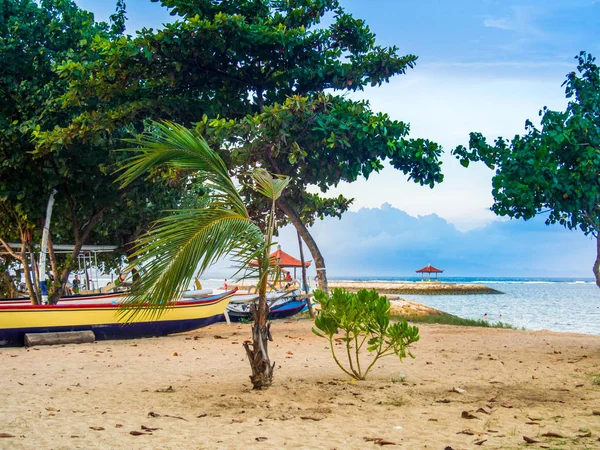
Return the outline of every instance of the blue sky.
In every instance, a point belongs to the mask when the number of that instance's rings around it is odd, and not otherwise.
[[[341,185],[329,193],[356,198],[351,212],[339,221],[332,219],[316,224],[313,229],[332,275],[410,275],[413,270],[426,264],[443,265],[448,275],[499,276],[590,276],[594,255],[594,243],[580,233],[567,231],[558,226],[546,227],[542,219],[526,222],[501,220],[491,212],[491,171],[476,165],[464,170],[448,153],[458,144],[467,144],[470,131],[479,131],[491,139],[501,136],[510,137],[523,132],[525,119],[537,120],[540,108],[563,109],[566,103],[561,85],[566,74],[575,68],[574,56],[583,49],[600,57],[600,4],[594,0],[455,0],[341,0],[345,8],[368,23],[381,45],[396,45],[402,53],[416,54],[419,58],[416,68],[384,85],[355,95],[369,100],[374,110],[386,112],[396,119],[411,123],[411,136],[429,138],[442,144],[447,152],[443,158],[444,182],[433,190],[410,183],[399,173],[389,168],[365,181]],[[161,24],[173,19],[163,7],[148,0],[128,0],[128,34],[142,27],[160,28]],[[99,20],[107,20],[114,8],[112,1],[75,0],[81,7],[93,11]],[[288,229],[281,233],[281,245],[297,256],[295,231]]]

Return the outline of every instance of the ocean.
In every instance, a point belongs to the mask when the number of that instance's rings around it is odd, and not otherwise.
[[[510,278],[442,277],[441,281],[455,283],[480,283],[502,292],[497,295],[418,295],[402,294],[403,297],[464,318],[482,319],[485,313],[492,322],[502,321],[516,327],[531,330],[540,330],[545,329],[555,331],[593,334],[600,335],[600,290],[592,278]],[[341,281],[389,282],[420,281],[421,277],[331,277],[330,280]],[[201,279],[204,288],[218,288],[223,287],[224,279]]]
[[[584,333],[600,335],[600,290],[592,278],[455,278],[443,277],[441,281],[456,283],[480,283],[504,293],[497,295],[401,295],[403,297],[464,318],[482,319],[485,313],[490,321],[501,321],[519,328],[530,330],[540,330],[544,329],[562,332]],[[343,278],[343,281],[379,281],[383,282],[404,281],[419,281],[421,278],[397,278],[357,277],[355,278]],[[335,281],[342,281],[341,277]]]

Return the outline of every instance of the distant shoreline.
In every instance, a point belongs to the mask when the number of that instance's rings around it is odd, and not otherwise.
[[[502,292],[481,284],[467,284],[436,282],[375,282],[341,281],[331,281],[327,284],[330,289],[335,288],[342,288],[348,291],[357,291],[361,289],[375,289],[380,295],[393,294],[437,295],[469,295],[492,294],[502,294]]]

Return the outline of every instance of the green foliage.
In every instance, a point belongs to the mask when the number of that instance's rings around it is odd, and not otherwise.
[[[565,111],[555,111],[544,108],[540,111],[541,129],[536,128],[530,120],[526,121],[526,134],[514,137],[511,141],[499,138],[493,144],[488,144],[486,138],[480,133],[471,133],[468,149],[461,145],[452,152],[466,168],[471,161],[482,161],[495,172],[492,182],[492,193],[495,199],[492,209],[496,214],[518,218],[529,219],[542,212],[549,212],[546,224],[558,223],[570,229],[578,228],[586,235],[591,234],[597,237],[600,226],[600,71],[591,55],[582,52],[575,58],[578,62],[577,71],[569,73],[563,85],[569,102]],[[597,283],[600,287],[600,243],[594,271]]]
[[[271,246],[272,230],[265,235],[259,227],[252,222],[236,186],[229,174],[223,161],[216,152],[211,149],[198,133],[176,124],[166,122],[153,124],[154,132],[129,141],[137,147],[123,150],[134,153],[123,166],[119,179],[122,188],[126,188],[149,171],[162,166],[193,171],[195,180],[208,189],[205,206],[191,209],[181,208],[157,221],[152,229],[137,241],[133,255],[136,259],[136,263],[144,267],[146,274],[133,285],[133,295],[128,303],[130,316],[143,312],[159,314],[186,290],[197,272],[201,273],[225,255],[234,255],[242,267],[247,267],[252,260],[259,260],[259,278],[266,281],[269,271],[268,251]],[[289,181],[284,177],[273,177],[264,170],[258,169],[252,174],[253,188],[274,202],[281,194]],[[142,308],[149,303],[157,308],[152,309]]]
[[[493,322],[488,320],[478,319],[467,319],[449,314],[445,314],[441,315],[412,315],[392,316],[392,320],[405,320],[409,322],[416,323],[439,324],[462,326],[466,326],[494,328],[501,328],[514,329],[514,326],[501,322]]]
[[[77,106],[81,112],[69,125],[52,130],[48,142],[92,140],[98,131],[112,130],[143,117],[175,121],[189,127],[197,122],[202,134],[213,148],[222,148],[221,155],[230,169],[240,176],[258,165],[293,178],[294,187],[286,191],[285,198],[307,224],[325,216],[339,216],[346,211],[351,200],[340,197],[328,200],[306,192],[308,184],[318,185],[323,192],[342,181],[352,181],[381,170],[386,160],[417,182],[431,186],[442,179],[439,160],[440,146],[429,141],[407,139],[408,125],[372,112],[367,102],[356,102],[337,95],[324,95],[326,91],[354,91],[381,84],[413,67],[417,58],[413,55],[399,55],[396,47],[380,47],[368,26],[345,11],[336,0],[305,0],[298,2],[275,0],[198,1],[164,0],[162,4],[180,19],[160,30],[144,29],[135,37],[95,37],[91,43],[98,57],[89,61],[69,61],[57,67],[62,79],[69,83],[69,90],[61,99],[65,105]],[[244,191],[245,200],[253,217],[260,218],[266,206],[263,198]],[[279,214],[279,225],[287,219]]]
[[[154,227],[137,241],[134,257],[147,271],[144,277],[134,282],[130,298],[125,306],[122,314],[130,318],[137,314],[159,315],[187,289],[196,271],[201,273],[224,255],[234,255],[242,270],[253,260],[257,260],[259,284],[258,299],[254,305],[254,322],[252,330],[252,343],[243,342],[252,370],[251,380],[255,389],[262,389],[271,385],[274,367],[270,362],[267,351],[270,332],[266,323],[268,311],[266,299],[267,283],[271,269],[270,251],[275,227],[275,205],[290,181],[286,176],[273,176],[264,169],[255,169],[249,177],[252,189],[269,200],[270,210],[266,221],[268,225],[264,231],[251,219],[236,185],[230,175],[224,162],[197,132],[169,122],[151,124],[154,131],[130,142],[136,145],[133,156],[125,162],[119,179],[125,188],[149,171],[162,167],[193,172],[192,179],[209,189],[204,206],[192,209],[179,208],[174,215],[170,215],[156,222]]]
[[[315,291],[315,299],[320,305],[320,309],[315,320],[315,327],[313,331],[316,335],[328,339],[333,357],[338,366],[348,375],[357,380],[364,380],[371,369],[380,358],[387,356],[396,355],[400,361],[407,355],[414,357],[407,349],[409,345],[419,340],[419,332],[417,327],[409,326],[405,320],[391,324],[390,318],[390,303],[386,296],[380,297],[375,290],[368,291],[364,289],[354,294],[341,289],[334,289],[331,296],[319,290]],[[335,351],[337,341],[343,342],[348,361],[347,365],[341,363]],[[361,363],[361,351],[365,345],[367,351],[373,355],[370,363],[365,370]]]
[[[354,182],[360,177],[366,178],[382,169],[385,160],[417,182],[431,186],[441,179],[440,168],[438,160],[441,150],[438,145],[422,139],[406,139],[409,129],[406,124],[393,120],[386,114],[372,112],[367,102],[358,102],[327,94],[318,94],[310,97],[295,95],[286,99],[283,103],[265,106],[263,111],[240,119],[225,119],[211,120],[204,116],[195,127],[215,145],[223,143],[231,166],[236,168],[240,178],[256,163],[257,157],[263,163],[275,167],[277,172],[291,176],[291,187],[286,195],[286,201],[292,205],[307,225],[312,225],[315,219],[327,216],[339,216],[348,209],[350,201],[342,197],[331,199],[322,199],[319,195],[306,192],[306,185],[317,185],[323,193],[341,181]],[[258,214],[264,206],[259,203],[261,199],[247,196],[250,211]],[[281,215],[279,220],[286,221]]]
[[[81,9],[71,0],[13,1],[0,0],[0,57],[3,67],[0,77],[0,158],[0,238],[10,242],[18,242],[26,237],[39,243],[49,194],[55,186],[58,191],[51,224],[52,242],[62,244],[119,244],[122,251],[102,257],[106,268],[118,266],[132,241],[149,227],[160,211],[188,201],[187,183],[182,179],[173,182],[172,178],[155,174],[151,180],[140,180],[122,192],[114,183],[113,171],[126,156],[111,151],[120,144],[119,138],[143,128],[142,118],[128,127],[114,127],[110,135],[95,122],[85,140],[77,140],[68,135],[56,135],[55,130],[68,129],[74,119],[82,114],[81,106],[64,101],[69,89],[69,81],[62,77],[60,66],[74,67],[92,65],[98,58],[94,42],[115,40],[122,30],[125,18],[124,1],[118,0],[116,14],[110,17],[114,26],[94,21],[92,14]],[[78,250],[68,255],[56,255],[57,271],[52,292],[57,297],[72,268],[76,265]],[[101,220],[103,227],[95,226]]]

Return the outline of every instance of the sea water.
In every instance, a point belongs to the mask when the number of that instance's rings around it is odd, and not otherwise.
[[[591,278],[474,278],[470,277],[458,278],[443,277],[439,281],[455,283],[479,283],[499,291],[503,294],[471,295],[422,295],[402,294],[403,298],[415,301],[463,318],[483,319],[485,314],[490,322],[501,322],[529,330],[540,330],[545,329],[562,332],[586,333],[600,335],[600,290]],[[395,282],[420,281],[421,277],[337,277],[329,279],[335,281]],[[219,289],[223,287],[224,279],[201,279],[203,288]]]
[[[485,314],[491,322],[501,322],[529,330],[539,330],[546,329],[554,331],[584,333],[600,335],[600,290],[592,279],[546,278],[445,278],[439,281],[459,283],[479,283],[502,292],[504,294],[472,295],[420,295],[402,294],[403,297],[464,318],[483,319]],[[418,281],[414,278],[378,278],[381,282],[404,281]],[[373,281],[377,277],[366,278],[353,278],[353,281]]]

